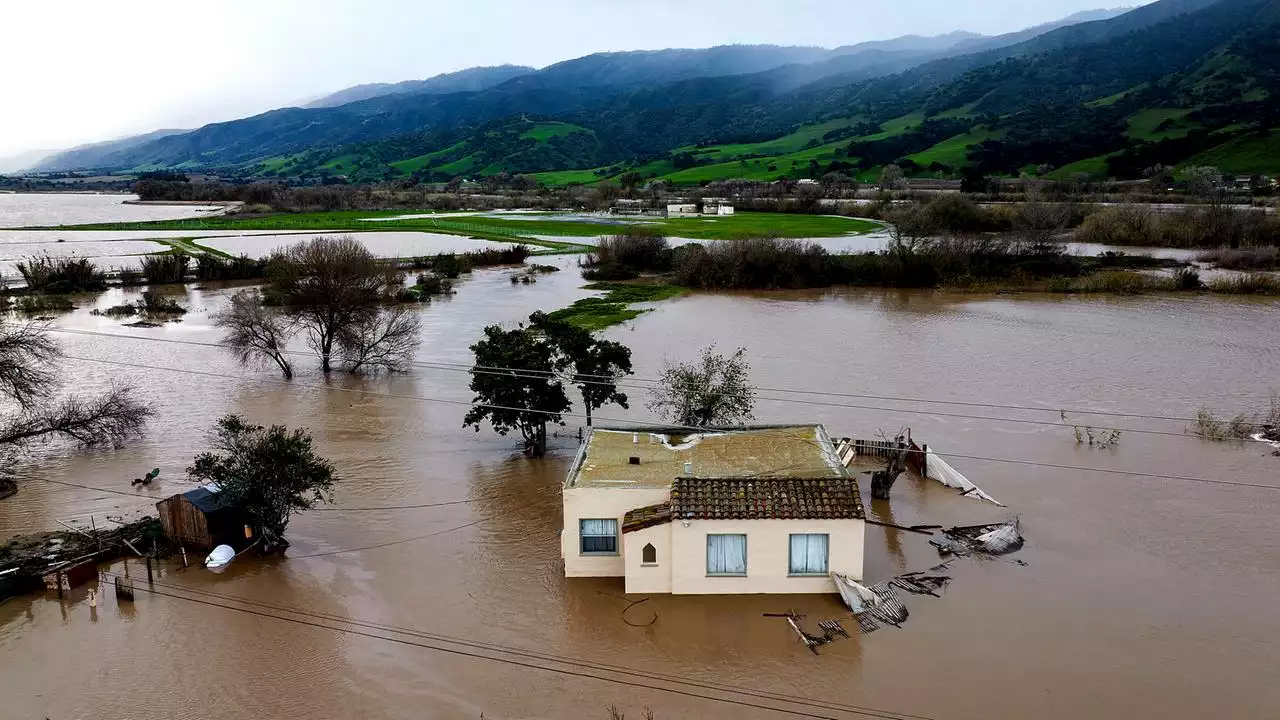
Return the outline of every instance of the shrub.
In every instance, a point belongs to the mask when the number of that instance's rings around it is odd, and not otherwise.
[[[713,242],[684,255],[675,273],[679,285],[708,289],[765,289],[821,287],[831,284],[831,264],[827,252],[815,243],[790,239],[757,238],[753,239]]]
[[[1280,295],[1280,276],[1266,273],[1249,273],[1233,277],[1225,278],[1217,278],[1210,281],[1207,286],[1210,292],[1228,294],[1265,295]]]
[[[184,281],[187,273],[190,257],[183,253],[169,253],[167,254],[148,255],[141,258],[142,274],[152,284],[159,284],[180,283]]]
[[[40,293],[59,294],[94,291],[106,289],[106,276],[92,262],[84,258],[68,257],[54,257],[46,253],[30,256],[16,263],[16,268],[31,291]]]
[[[671,252],[666,238],[646,228],[640,227],[629,227],[615,235],[603,238],[595,250],[587,256],[583,264],[588,267],[605,266],[614,266],[633,269],[639,271],[661,272],[671,268]]]
[[[423,295],[439,295],[451,293],[453,287],[451,282],[433,273],[425,273],[419,275],[413,288]]]
[[[143,284],[143,278],[140,272],[135,270],[126,268],[118,271],[119,276],[122,286],[127,287],[137,286]]]
[[[69,298],[59,295],[50,296],[40,295],[27,295],[15,298],[14,309],[23,314],[40,314],[48,312],[61,312],[74,310],[75,306]]]
[[[1202,284],[1198,270],[1192,267],[1186,267],[1176,270],[1173,276],[1176,289],[1185,291],[1201,289]]]
[[[152,291],[144,291],[141,298],[137,303],[139,310],[147,314],[184,314],[189,311],[173,299]]]
[[[233,258],[225,258],[208,254],[196,256],[196,266],[195,273],[198,280],[231,280],[254,279],[265,277],[266,273],[267,261],[252,258],[246,255]]]

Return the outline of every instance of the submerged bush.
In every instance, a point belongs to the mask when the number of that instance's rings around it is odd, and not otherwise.
[[[197,279],[204,281],[254,279],[265,277],[266,273],[267,261],[252,258],[246,255],[232,258],[225,258],[209,254],[205,254],[196,257],[196,267],[195,272]]]
[[[28,257],[15,263],[16,268],[23,278],[29,290],[39,293],[60,294],[94,291],[106,289],[106,276],[95,264],[85,258],[67,257],[53,257],[46,252]]]
[[[832,265],[829,254],[816,243],[792,239],[757,238],[752,239],[712,242],[684,254],[675,270],[677,285],[706,289],[769,289],[822,287],[832,284]]]
[[[49,312],[62,312],[74,310],[76,305],[67,297],[59,295],[50,296],[42,295],[26,295],[14,299],[13,309],[24,314],[39,314]]]
[[[671,268],[672,254],[667,239],[654,231],[641,227],[628,227],[617,234],[602,238],[595,250],[588,254],[583,263],[584,267],[599,268],[619,268],[641,272],[661,272]]]
[[[1248,273],[1233,277],[1212,279],[1206,286],[1213,293],[1256,295],[1280,295],[1280,276],[1267,273]]]
[[[163,284],[180,283],[184,281],[187,273],[190,257],[183,253],[170,253],[144,256],[141,261],[142,273],[151,284]]]

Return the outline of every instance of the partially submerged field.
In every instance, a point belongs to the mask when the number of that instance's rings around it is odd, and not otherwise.
[[[401,211],[336,211],[308,213],[283,213],[138,223],[115,223],[73,226],[77,230],[189,230],[195,237],[203,230],[281,230],[367,232],[372,231],[411,230],[465,235],[495,240],[536,239],[541,236],[562,237],[594,237],[613,234],[620,228],[632,225],[644,225],[669,236],[705,240],[766,236],[801,238],[835,237],[872,232],[882,226],[874,221],[836,216],[746,212],[720,217],[668,218],[648,217],[625,220],[608,216],[576,216],[554,213],[530,213],[524,214],[416,213]]]

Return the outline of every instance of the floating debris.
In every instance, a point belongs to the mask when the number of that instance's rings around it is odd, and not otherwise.
[[[962,496],[988,501],[1001,507],[1006,506],[986,493],[947,463],[931,450],[926,450],[924,467],[926,476],[946,486],[960,490]]]
[[[968,526],[959,526],[944,530],[941,538],[933,538],[929,542],[945,554],[953,554],[960,556],[975,554],[998,556],[1015,552],[1023,547],[1024,539],[1020,532],[1018,517],[1002,523]]]

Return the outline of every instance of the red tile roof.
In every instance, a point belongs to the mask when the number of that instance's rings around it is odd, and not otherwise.
[[[622,530],[624,534],[667,523],[671,521],[671,502],[665,502],[659,504],[647,506],[631,510],[624,515]]]
[[[679,519],[866,519],[856,480],[851,478],[775,479],[747,478],[678,478],[673,483],[671,497],[671,517]]]

